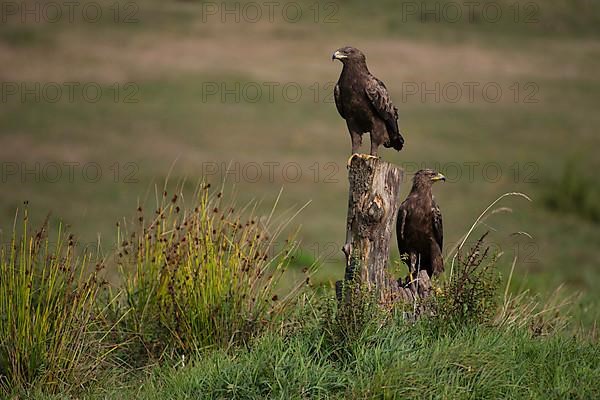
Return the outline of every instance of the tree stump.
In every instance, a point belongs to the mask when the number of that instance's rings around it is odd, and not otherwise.
[[[380,160],[371,158],[353,157],[349,169],[349,195],[345,243],[342,249],[346,258],[345,280],[336,282],[336,294],[339,301],[346,297],[346,302],[351,303],[350,293],[344,293],[344,283],[353,283],[375,293],[380,303],[401,302],[417,304],[417,299],[427,297],[431,291],[431,283],[426,271],[421,271],[414,278],[407,277],[404,281],[394,279],[387,271],[392,234],[395,229],[397,215],[400,203],[399,195],[404,173],[401,168]]]
[[[397,289],[397,282],[389,277],[386,270],[389,257],[390,243],[400,202],[399,197],[400,187],[403,177],[403,169],[378,159],[355,157],[351,161],[349,172],[349,196],[345,243],[342,249],[346,257],[345,281],[358,283],[370,290],[376,290],[380,300],[384,299],[386,293]]]

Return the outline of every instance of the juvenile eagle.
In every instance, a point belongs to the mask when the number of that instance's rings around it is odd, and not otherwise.
[[[401,205],[398,212],[396,230],[399,250],[401,255],[408,254],[410,274],[415,273],[417,269],[426,270],[429,276],[439,275],[444,269],[442,256],[443,242],[443,233],[442,216],[432,194],[432,185],[437,181],[445,181],[445,176],[428,168],[417,172],[414,177],[411,192]]]
[[[352,47],[344,47],[335,51],[332,56],[332,60],[340,60],[343,64],[343,69],[334,90],[334,96],[337,109],[339,113],[346,121],[351,138],[353,156],[357,154],[362,142],[362,133],[370,132],[371,142],[370,156],[377,157],[377,148],[382,144],[387,148],[392,147],[398,151],[403,148],[404,140],[398,128],[398,109],[393,105],[386,87],[382,81],[372,75],[367,68],[365,55],[359,50]]]

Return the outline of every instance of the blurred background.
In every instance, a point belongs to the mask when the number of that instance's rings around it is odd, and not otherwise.
[[[190,194],[202,179],[217,186],[223,181],[240,205],[256,199],[269,211],[282,189],[278,210],[298,209],[309,203],[294,221],[301,226],[298,268],[318,262],[315,284],[329,286],[342,275],[348,185],[346,167],[351,145],[345,124],[334,107],[332,92],[342,67],[330,57],[338,47],[352,45],[364,51],[371,72],[385,82],[400,113],[400,126],[407,142],[404,151],[381,150],[382,159],[403,166],[406,174],[401,196],[407,195],[413,172],[427,166],[446,174],[448,181],[433,188],[444,217],[446,255],[486,207],[505,192],[525,192],[533,202],[510,196],[497,205],[505,209],[489,217],[476,233],[489,230],[492,249],[502,255],[498,264],[505,277],[517,256],[512,288],[548,295],[563,283],[565,294],[581,293],[575,312],[582,325],[591,327],[600,315],[600,191],[599,180],[600,112],[600,3],[592,0],[494,1],[306,1],[57,1],[0,1],[0,105],[1,217],[2,243],[9,241],[16,210],[28,201],[31,218],[38,225],[50,214],[51,222],[64,221],[84,245],[99,242],[107,255],[116,244],[116,222],[133,217],[139,204],[153,208],[167,180],[170,190],[179,185]],[[392,264],[399,263],[394,239]],[[364,152],[368,152],[368,136],[364,137]]]

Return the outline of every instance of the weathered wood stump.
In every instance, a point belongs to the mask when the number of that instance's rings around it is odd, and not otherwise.
[[[408,275],[404,281],[405,282],[399,281],[397,291],[392,294],[393,301],[399,301],[407,303],[413,303],[430,295],[432,287],[430,278],[425,270],[420,270],[416,276],[414,276],[412,280]]]
[[[429,293],[431,285],[427,272],[423,271],[411,281],[408,277],[404,282],[394,279],[387,271],[392,234],[395,229],[397,213],[400,203],[399,193],[403,177],[403,169],[378,159],[358,157],[353,157],[349,169],[349,195],[345,243],[342,249],[346,257],[345,280],[336,282],[337,298],[341,301],[344,296],[343,289],[345,283],[355,283],[370,291],[375,291],[380,302],[398,301],[412,302],[419,297],[426,297]]]

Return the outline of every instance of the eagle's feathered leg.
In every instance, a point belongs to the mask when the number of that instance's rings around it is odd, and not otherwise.
[[[404,234],[406,221],[407,213],[406,209],[405,209],[401,207],[398,218],[400,218],[401,223],[400,226],[400,231],[399,233],[400,239],[404,240]]]
[[[379,143],[377,143],[377,141],[373,139],[373,136],[371,136],[371,147],[370,156],[374,158],[378,158],[377,154]]]
[[[350,123],[347,124],[350,133],[352,145],[352,151],[353,155],[359,153],[359,150],[362,144],[362,134],[352,128]]]
[[[409,256],[409,273],[410,283],[414,282],[414,278],[413,273],[417,272],[417,254],[413,252],[411,252]]]
[[[354,157],[359,156],[360,156],[359,151],[360,148],[362,144],[362,135],[351,128],[350,123],[348,123],[348,130],[349,128],[352,144],[352,154],[349,158],[347,162],[347,168],[350,168],[351,162]]]

